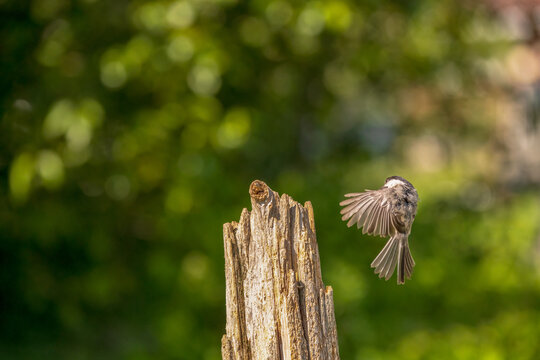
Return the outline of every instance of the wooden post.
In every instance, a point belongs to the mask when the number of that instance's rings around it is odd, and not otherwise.
[[[222,338],[222,359],[227,360],[247,360],[266,359],[285,360],[308,359],[312,360],[339,359],[339,353],[333,301],[333,291],[330,286],[325,287],[322,280],[312,205],[309,201],[303,206],[284,193],[281,197],[263,182],[256,179],[249,189],[253,211],[243,209],[239,222],[226,223],[223,228],[224,236],[226,289],[226,333]]]

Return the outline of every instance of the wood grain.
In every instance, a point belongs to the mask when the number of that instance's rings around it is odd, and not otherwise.
[[[315,230],[313,208],[309,201],[303,206],[284,193],[281,197],[261,181],[255,180],[249,189],[253,211],[243,210],[239,222],[226,223],[223,228],[224,242],[226,289],[226,333],[222,339],[222,358],[228,360],[274,359],[278,360],[301,359],[339,359],[339,354],[332,288],[323,284]]]

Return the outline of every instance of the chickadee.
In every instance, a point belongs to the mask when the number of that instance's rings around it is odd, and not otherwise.
[[[415,264],[409,249],[408,238],[417,210],[418,195],[416,190],[410,182],[399,176],[391,176],[386,179],[384,186],[377,190],[367,190],[361,193],[354,193],[346,194],[347,199],[339,203],[344,207],[341,211],[343,221],[348,220],[347,226],[349,227],[356,223],[358,228],[363,227],[362,233],[384,237],[391,236],[384,247],[371,264],[380,278],[384,277],[386,281],[391,277],[397,264],[397,284],[404,284],[405,276],[410,280]]]

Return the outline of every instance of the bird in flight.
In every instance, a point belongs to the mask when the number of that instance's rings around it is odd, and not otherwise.
[[[375,268],[375,274],[379,274],[379,278],[384,277],[386,281],[392,276],[397,264],[397,284],[405,284],[405,277],[411,278],[415,264],[409,249],[408,238],[417,210],[418,195],[416,190],[410,182],[400,176],[392,176],[387,178],[384,185],[379,190],[364,190],[366,192],[346,194],[347,199],[339,203],[343,208],[341,212],[343,221],[348,221],[347,227],[357,224],[358,229],[363,228],[362,233],[372,235],[377,235],[390,238],[382,250],[372,262],[370,267]]]

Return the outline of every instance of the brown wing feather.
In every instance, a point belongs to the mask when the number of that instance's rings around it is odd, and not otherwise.
[[[350,226],[357,224],[358,228],[363,227],[363,232],[372,235],[379,235],[383,237],[391,236],[399,229],[403,227],[403,223],[394,215],[390,206],[386,199],[391,189],[385,188],[378,190],[367,190],[362,193],[353,193],[344,195],[349,198],[339,203],[344,207],[341,211],[343,221],[348,221],[347,225]]]

